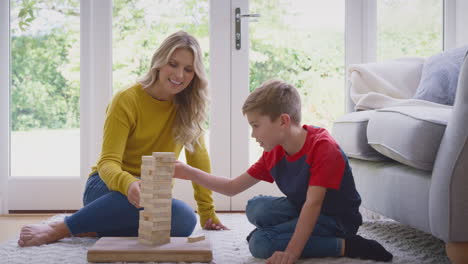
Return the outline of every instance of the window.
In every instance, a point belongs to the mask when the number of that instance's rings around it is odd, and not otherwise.
[[[382,61],[407,56],[418,56],[423,57],[430,56],[443,50],[443,0],[379,0],[377,4],[377,60]]]
[[[11,96],[10,100],[11,134],[11,176],[79,176],[79,157],[80,149],[79,140],[80,114],[79,110],[80,90],[80,80],[79,1],[75,0],[62,1],[55,3],[51,1],[28,1],[12,0],[10,3],[11,35]]]

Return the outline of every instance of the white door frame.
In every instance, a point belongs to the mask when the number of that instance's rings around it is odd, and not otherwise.
[[[10,96],[10,45],[9,34],[10,30],[9,11],[9,1],[0,1],[0,147],[0,214],[8,214],[8,180],[10,173],[10,130],[9,126],[10,120],[10,108],[9,104]]]
[[[97,1],[89,0],[80,0],[81,16],[80,20],[81,26],[80,44],[81,49],[80,58],[80,123],[80,176],[85,180],[91,171],[91,167],[95,165],[101,151],[103,130],[105,118],[105,111],[108,104],[112,97],[112,0],[101,0]]]
[[[231,136],[230,111],[231,69],[230,40],[231,34],[229,28],[231,20],[229,9],[230,4],[230,0],[209,0],[209,21],[210,43],[209,47],[210,73],[209,89],[210,93],[210,125],[209,150],[212,169],[212,174],[223,177],[230,178],[231,158]],[[183,180],[176,179],[176,183],[173,190],[173,197],[182,200],[195,209],[197,206],[193,194],[193,189],[191,183]],[[231,211],[231,206],[230,197],[214,192],[212,193],[216,211]]]
[[[351,64],[355,64],[371,62],[375,62],[377,54],[377,4],[375,0],[351,0],[346,0],[345,5],[345,72],[347,72],[348,66]],[[348,91],[349,87],[348,83],[347,74],[345,76],[345,112],[351,112],[354,108],[354,104],[348,96],[349,92]]]
[[[81,25],[80,40],[80,58],[81,62],[80,81],[80,139],[81,155],[80,174],[75,177],[11,177],[10,171],[9,104],[9,49],[1,48],[1,91],[2,109],[0,119],[0,127],[3,132],[0,140],[8,147],[0,149],[1,165],[0,175],[2,200],[1,213],[6,213],[10,210],[75,210],[82,207],[82,194],[85,180],[100,151],[105,108],[112,94],[111,86],[112,70],[111,46],[112,42],[112,0],[106,0],[94,1],[90,0],[80,0],[80,21]],[[0,11],[2,15],[0,37],[3,47],[9,47],[9,1],[1,1]]]
[[[231,0],[231,40],[232,72],[231,101],[231,115],[230,113],[232,131],[231,136],[231,177],[233,178],[238,176],[245,172],[251,164],[249,164],[249,143],[250,139],[248,122],[242,112],[242,106],[249,93],[250,82],[249,77],[249,17],[241,18],[241,48],[238,50],[235,45],[235,23],[234,16],[236,8],[240,8],[241,14],[249,14],[249,0]],[[282,195],[276,185],[261,181],[251,188],[231,198],[231,210],[236,211],[244,211],[247,201],[251,198],[260,194],[277,196]]]

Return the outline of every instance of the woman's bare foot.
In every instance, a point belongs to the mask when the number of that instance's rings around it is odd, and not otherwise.
[[[27,225],[21,228],[20,237],[17,244],[21,247],[37,246],[54,242],[70,235],[69,231],[67,227],[63,221],[59,222],[55,222],[48,224],[43,224]]]

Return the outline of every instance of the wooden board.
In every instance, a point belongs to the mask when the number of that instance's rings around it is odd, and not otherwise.
[[[88,251],[87,258],[88,262],[121,262],[125,261],[130,262],[208,262],[212,261],[212,249],[209,240],[204,240],[192,243],[188,242],[186,237],[171,237],[171,242],[167,244],[156,246],[152,246],[140,244],[137,237],[103,237],[96,242]]]

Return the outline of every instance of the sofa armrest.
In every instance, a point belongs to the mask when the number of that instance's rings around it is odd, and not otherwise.
[[[432,176],[429,201],[429,220],[432,233],[436,236],[447,242],[468,242],[468,228],[466,224],[468,217],[468,111],[468,59],[466,56],[460,72],[454,107],[445,132],[442,139],[436,158]]]

